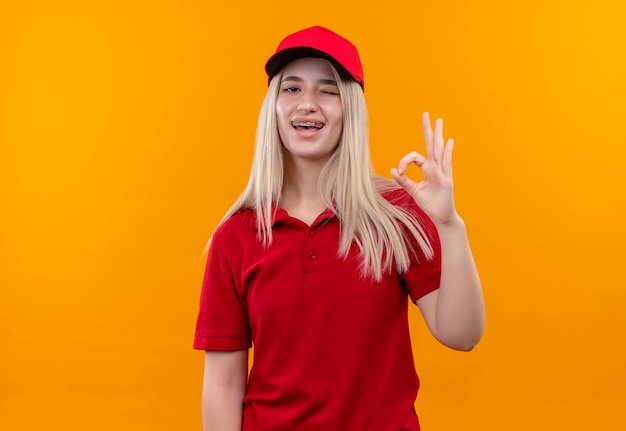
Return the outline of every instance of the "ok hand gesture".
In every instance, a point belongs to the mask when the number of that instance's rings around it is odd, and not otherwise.
[[[443,123],[441,119],[436,119],[434,133],[431,127],[429,113],[424,113],[422,117],[422,124],[426,147],[427,158],[414,151],[406,155],[400,160],[398,168],[392,168],[391,173],[395,181],[414,197],[416,202],[429,216],[438,225],[444,225],[458,217],[454,204],[452,169],[452,156],[454,141],[450,138],[444,146],[443,129]],[[416,182],[405,175],[406,168],[412,163],[420,167],[424,177],[421,182]]]

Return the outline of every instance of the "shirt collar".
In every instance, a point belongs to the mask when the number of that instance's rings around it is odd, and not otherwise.
[[[289,215],[288,212],[279,206],[275,206],[274,211],[272,223],[272,228],[281,223],[290,224],[305,224],[302,221]],[[327,208],[321,213],[317,217],[311,225],[312,226],[319,224],[336,217],[335,213],[331,209]]]
[[[287,211],[278,205],[273,205],[272,224],[273,228],[280,224],[289,224],[294,225],[303,224],[305,223],[289,215]],[[336,217],[335,213],[330,208],[326,208],[322,213],[320,213],[311,226],[314,226]],[[256,211],[249,209],[244,211],[245,213],[245,218],[256,230],[257,226]]]

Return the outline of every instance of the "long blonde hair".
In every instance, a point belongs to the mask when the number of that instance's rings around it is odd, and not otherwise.
[[[357,245],[362,257],[361,271],[363,276],[370,276],[376,281],[380,281],[384,273],[394,268],[401,273],[409,269],[411,255],[419,253],[412,244],[416,244],[427,259],[433,258],[433,251],[429,239],[418,220],[405,209],[391,204],[380,194],[384,191],[398,187],[391,181],[375,175],[369,153],[368,115],[363,91],[357,82],[342,77],[329,61],[337,82],[342,104],[344,121],[341,139],[335,151],[322,170],[318,185],[319,191],[327,207],[333,210],[341,225],[339,255],[345,259],[353,243]],[[285,176],[283,147],[278,132],[276,116],[276,104],[282,72],[272,78],[259,114],[253,162],[248,183],[243,192],[223,217],[219,225],[240,210],[249,209],[256,211],[259,239],[266,248],[272,243],[272,223],[274,207],[280,200]]]

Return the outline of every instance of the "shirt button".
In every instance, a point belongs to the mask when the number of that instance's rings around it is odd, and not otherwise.
[[[309,255],[311,259],[315,259],[317,256],[316,252],[312,250],[309,253]]]

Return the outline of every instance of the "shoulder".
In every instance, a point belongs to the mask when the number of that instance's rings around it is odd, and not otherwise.
[[[384,197],[389,201],[394,199],[403,195],[409,195],[406,191],[394,181],[390,179],[383,177],[375,176],[371,179],[376,190]]]
[[[423,209],[419,207],[414,198],[403,188],[393,181],[385,178],[375,178],[375,184],[377,189],[381,195],[387,202],[400,210],[411,219],[418,224],[428,232],[430,237],[436,236],[436,229],[433,222]]]
[[[382,196],[392,205],[405,208],[415,206],[417,205],[411,195],[402,188],[397,189],[389,190],[381,193]]]
[[[411,195],[394,181],[385,178],[379,177],[374,179],[374,183],[376,188],[380,194],[387,202],[396,207],[399,207],[408,210],[422,212]]]
[[[256,212],[250,209],[243,209],[234,214],[222,222],[215,230],[212,237],[214,241],[219,241],[231,239],[234,237],[244,237],[248,235],[256,236]]]
[[[225,263],[229,261],[228,265],[236,265],[241,259],[247,249],[254,246],[258,241],[255,227],[254,226],[255,214],[253,211],[241,210],[221,222],[217,227],[211,236],[207,247],[208,255],[207,265],[213,261]]]

